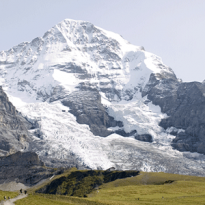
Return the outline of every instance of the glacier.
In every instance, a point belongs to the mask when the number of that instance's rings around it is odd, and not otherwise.
[[[205,156],[197,153],[180,152],[172,148],[171,143],[174,136],[170,134],[171,130],[184,131],[176,128],[170,128],[166,130],[159,126],[161,119],[168,118],[167,114],[161,112],[161,108],[141,94],[146,91],[150,78],[153,73],[159,81],[162,75],[166,78],[177,78],[171,68],[163,64],[161,58],[144,50],[143,46],[134,46],[117,34],[100,28],[88,22],[65,19],[45,33],[43,37],[36,38],[30,42],[24,42],[6,51],[0,52],[0,83],[10,100],[22,116],[35,126],[30,130],[29,145],[23,151],[35,151],[48,166],[69,166],[69,163],[93,169],[106,169],[113,167],[124,170],[131,169],[146,171],[178,173],[204,176]],[[101,97],[101,102],[106,109],[108,114],[116,120],[123,122],[123,127],[109,127],[108,130],[114,131],[120,129],[129,132],[136,130],[138,134],[150,134],[153,139],[152,143],[136,140],[134,136],[124,137],[114,133],[106,137],[97,136],[92,133],[88,125],[78,123],[76,117],[70,112],[71,108],[62,104],[61,100],[75,92],[79,93],[85,87],[89,89],[94,89],[98,91]]]

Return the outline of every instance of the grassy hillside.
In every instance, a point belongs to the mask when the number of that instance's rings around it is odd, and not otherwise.
[[[89,195],[90,199],[95,201],[99,201],[103,203],[114,204],[123,204],[127,205],[136,204],[190,204],[205,204],[205,178],[199,177],[187,176],[170,174],[162,173],[142,173],[136,177],[117,180],[101,186],[99,192],[94,192]]]
[[[139,204],[143,205],[147,204],[151,205],[162,205],[160,204],[168,205],[175,204],[179,205],[183,204],[198,205],[205,204],[205,178],[201,177],[179,175],[164,173],[150,173],[140,172],[140,174],[134,177],[130,177],[122,179],[118,179],[111,182],[105,183],[98,187],[98,189],[94,189],[86,198],[82,197],[74,197],[62,195],[42,194],[29,195],[29,197],[16,202],[16,205],[23,205],[27,204],[36,205],[40,204],[45,205],[65,204],[104,205],[130,205]]]
[[[112,171],[90,170],[83,170],[81,171],[71,171],[70,174],[62,176],[57,179],[54,180],[50,183],[44,186],[37,190],[35,191],[38,193],[55,194],[73,196],[83,197],[87,197],[87,193],[88,194],[92,192],[92,190],[96,189],[104,183],[107,183],[115,180],[138,175],[140,171]]]

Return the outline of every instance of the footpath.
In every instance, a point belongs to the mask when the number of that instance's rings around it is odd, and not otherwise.
[[[5,200],[7,201],[2,201],[0,204],[1,205],[15,205],[14,202],[20,199],[24,198],[28,196],[27,194],[21,194],[16,197],[11,199]]]

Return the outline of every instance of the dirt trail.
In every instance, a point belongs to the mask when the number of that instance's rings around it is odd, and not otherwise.
[[[5,201],[0,204],[1,205],[15,205],[14,202],[20,199],[24,198],[28,196],[27,194],[21,194],[16,197]]]

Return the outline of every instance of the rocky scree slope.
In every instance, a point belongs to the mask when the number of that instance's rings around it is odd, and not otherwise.
[[[119,35],[100,28],[88,22],[65,19],[45,33],[43,37],[36,38],[30,42],[25,42],[13,47],[9,50],[0,52],[0,81],[11,102],[15,105],[21,114],[33,127],[28,129],[32,137],[27,150],[36,152],[45,163],[50,166],[67,166],[71,163],[80,167],[88,167],[94,169],[106,169],[113,166],[119,169],[131,169],[147,171],[164,171],[176,173],[203,175],[205,164],[204,155],[189,152],[183,153],[173,150],[172,146],[181,151],[197,151],[203,154],[203,117],[197,117],[197,101],[189,99],[199,98],[198,103],[203,102],[203,85],[199,83],[192,83],[188,84],[180,82],[175,75],[172,69],[163,64],[161,58],[144,50],[143,47],[132,45]],[[194,116],[195,121],[184,122],[185,116],[191,118]],[[181,115],[190,108],[190,102],[192,111],[188,111],[184,117]]]

